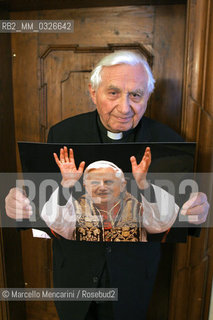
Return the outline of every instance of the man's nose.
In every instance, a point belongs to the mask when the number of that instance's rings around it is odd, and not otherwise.
[[[123,94],[120,98],[118,107],[118,111],[124,114],[128,114],[131,110],[131,108],[129,98],[127,94]]]
[[[105,181],[101,180],[103,181],[100,181],[99,188],[103,189],[107,188],[106,187]]]

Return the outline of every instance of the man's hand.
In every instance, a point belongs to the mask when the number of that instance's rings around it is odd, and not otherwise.
[[[140,163],[138,164],[137,165],[136,159],[133,155],[130,159],[132,167],[132,172],[137,184],[138,188],[143,190],[149,187],[149,183],[147,182],[146,177],[148,170],[149,167],[151,163],[151,152],[149,147],[147,147],[145,151],[142,159]]]
[[[196,192],[198,193],[192,193],[190,196],[189,200],[184,203],[181,210],[181,214],[189,216],[188,217],[188,222],[194,224],[200,224],[205,222],[207,218],[209,207],[209,205],[206,194],[205,194],[201,192]]]
[[[69,187],[73,187],[78,180],[79,180],[83,173],[85,163],[83,160],[80,164],[78,169],[76,168],[73,151],[71,148],[69,151],[69,157],[67,147],[63,146],[65,147],[60,149],[60,161],[56,153],[54,153],[54,155],[55,161],[61,171],[62,177],[61,185],[64,187],[68,188]]]
[[[12,188],[9,193],[5,199],[5,207],[7,216],[11,218],[16,220],[21,219],[19,220],[25,219],[29,219],[33,212],[30,204],[30,200],[23,194],[25,193],[21,191],[21,189],[16,188]]]

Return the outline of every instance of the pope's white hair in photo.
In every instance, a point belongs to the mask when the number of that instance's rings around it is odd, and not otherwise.
[[[117,166],[113,163],[108,161],[102,160],[98,161],[96,161],[92,163],[86,168],[84,172],[83,181],[85,182],[87,174],[92,170],[96,169],[105,168],[112,168],[115,172],[115,176],[121,180],[121,182],[125,182],[126,181],[124,175],[123,171]]]
[[[101,82],[101,72],[103,68],[104,67],[118,65],[123,64],[127,64],[133,66],[137,64],[139,64],[143,65],[147,73],[148,77],[148,82],[147,86],[149,94],[150,93],[154,90],[154,86],[155,80],[152,73],[151,69],[147,61],[140,55],[134,52],[130,51],[117,51],[115,52],[110,54],[106,56],[102,59],[99,62],[93,70],[91,74],[90,81],[92,88],[96,90],[99,86]]]

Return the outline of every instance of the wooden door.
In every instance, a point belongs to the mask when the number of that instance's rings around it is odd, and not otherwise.
[[[197,141],[196,167],[196,172],[206,172],[212,174],[213,168],[213,82],[212,74],[213,70],[213,2],[210,0],[189,0],[187,10],[186,57],[184,80],[183,109],[182,116],[182,135],[189,141]],[[174,320],[209,320],[209,305],[211,293],[213,274],[213,227],[203,229],[199,238],[190,238],[187,244],[180,244],[176,246],[176,251],[173,270],[174,274],[171,289],[171,299],[169,319]],[[212,184],[212,180],[207,179],[205,175],[202,187],[204,192],[208,193],[208,200],[210,204],[209,217],[210,226],[212,226],[213,203]]]
[[[45,141],[50,126],[67,117],[80,113],[89,111],[94,108],[90,101],[87,89],[89,73],[99,59],[110,52],[122,49],[128,49],[141,52],[153,63],[152,67],[156,80],[156,89],[151,99],[147,113],[151,117],[167,124],[180,133],[181,125],[181,105],[184,56],[185,18],[185,5],[176,5],[172,6],[136,6],[105,8],[97,8],[22,12],[11,13],[11,19],[74,19],[74,34],[16,34],[12,36],[13,68],[14,106],[15,117],[16,139],[27,141]],[[30,231],[26,231],[22,234],[23,264],[26,287],[50,287],[52,283],[51,240],[33,239]],[[155,310],[150,310],[150,319],[166,319],[168,315],[168,303],[169,289],[171,278],[172,248],[166,248],[168,260],[163,264],[164,276],[163,281],[166,281],[167,285],[165,292],[161,294],[161,301],[155,300]],[[27,309],[28,319],[38,319],[38,310],[40,310],[39,319],[57,319],[53,303],[27,302]],[[17,154],[17,161],[20,169],[20,162]]]

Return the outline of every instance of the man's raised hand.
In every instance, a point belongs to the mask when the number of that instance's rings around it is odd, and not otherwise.
[[[151,151],[149,147],[147,147],[145,151],[142,159],[140,163],[138,165],[136,159],[133,155],[130,159],[130,160],[132,167],[132,172],[137,184],[140,190],[141,189],[145,189],[149,187],[149,184],[146,179],[147,174],[149,167],[151,163]]]
[[[68,155],[68,150],[66,146],[63,146],[65,147],[60,149],[60,160],[55,152],[54,155],[55,161],[59,168],[61,172],[62,176],[62,180],[61,182],[62,186],[67,188],[69,187],[73,187],[75,184],[80,178],[82,176],[85,165],[84,161],[81,162],[78,169],[76,167],[74,158],[74,154],[72,149],[69,149],[69,153]]]

